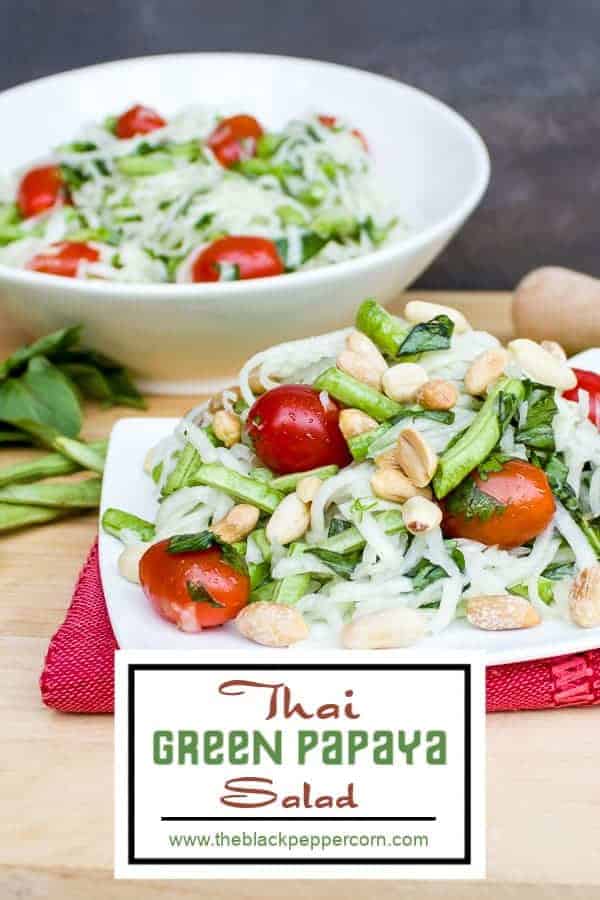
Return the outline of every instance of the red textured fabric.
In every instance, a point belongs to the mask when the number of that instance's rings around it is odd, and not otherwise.
[[[118,648],[109,620],[99,574],[97,543],[92,548],[78,580],[65,621],[51,640],[40,682],[42,698],[47,706],[64,712],[107,713],[114,711],[114,651]],[[487,712],[543,709],[600,704],[600,649],[586,652],[522,663],[488,667],[487,673]]]

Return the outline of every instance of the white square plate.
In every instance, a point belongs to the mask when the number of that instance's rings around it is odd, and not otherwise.
[[[100,531],[100,569],[110,618],[119,646],[123,649],[199,649],[220,650],[255,647],[258,656],[263,648],[242,639],[231,625],[196,634],[186,634],[160,618],[153,610],[139,587],[124,580],[118,573],[117,563],[122,547],[120,541]],[[600,629],[584,629],[564,621],[546,621],[534,628],[520,631],[484,632],[473,628],[463,621],[457,621],[441,634],[424,640],[419,646],[428,654],[436,650],[459,649],[483,651],[488,665],[535,659],[600,647]],[[143,462],[148,449],[172,431],[178,420],[167,418],[129,418],[118,421],[112,432],[106,463],[102,496],[101,513],[108,507],[118,507],[153,521],[156,513],[156,501],[150,480],[143,470]],[[572,362],[587,368],[600,370],[600,350],[578,355]],[[296,653],[301,653],[303,647],[323,646],[307,642],[296,649]]]

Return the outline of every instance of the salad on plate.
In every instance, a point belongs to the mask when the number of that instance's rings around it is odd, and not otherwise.
[[[488,631],[542,627],[545,619],[563,619],[583,628],[600,626],[600,376],[570,367],[560,344],[517,339],[504,346],[489,333],[472,330],[460,311],[419,300],[409,301],[400,319],[372,300],[365,300],[357,312],[356,327],[272,347],[251,357],[239,372],[239,384],[191,410],[169,436],[149,451],[145,467],[158,502],[154,523],[113,507],[104,511],[103,528],[125,544],[118,564],[122,576],[138,583],[157,614],[185,632],[197,632],[231,622],[249,640],[277,648],[332,635],[344,648],[404,648],[447,628],[459,617],[481,632],[482,645]]]
[[[291,121],[280,130],[269,130],[250,114],[223,115],[211,109],[189,108],[167,120],[150,108],[136,105],[119,116],[85,127],[75,140],[56,148],[52,158],[0,182],[0,264],[53,275],[127,282],[214,282],[266,277],[334,263],[371,252],[398,232],[397,219],[385,215],[374,178],[372,157],[363,133],[332,115],[313,115]]]

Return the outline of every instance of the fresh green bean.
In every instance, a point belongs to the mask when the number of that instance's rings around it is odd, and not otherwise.
[[[342,554],[350,553],[362,549],[366,543],[356,526],[352,526],[337,534],[327,538],[318,545],[319,548]],[[376,521],[383,527],[386,534],[391,535],[405,532],[406,528],[400,511],[388,510],[374,514]]]
[[[496,384],[489,394],[483,405],[469,426],[460,436],[441,456],[433,481],[433,486],[436,497],[440,500],[461,483],[466,476],[488,456],[501,437],[501,425],[498,412],[498,398],[501,393],[513,396],[520,400],[524,397],[525,389],[521,381],[504,377]]]
[[[264,528],[260,528],[252,531],[252,536],[256,545],[261,553],[264,561],[270,561],[272,553],[270,543],[266,536],[266,532]]]
[[[55,429],[50,426],[24,419],[13,422],[16,426],[32,436],[37,442],[48,449],[55,450],[76,463],[81,467],[101,474],[104,469],[105,458],[103,453],[96,450],[94,446],[62,435]]]
[[[249,563],[248,568],[250,579],[251,590],[255,590],[265,583],[269,577],[270,573],[270,564],[264,561],[260,563]]]
[[[32,482],[45,478],[71,474],[82,469],[79,464],[59,453],[52,453],[36,459],[23,462],[0,468],[0,488],[10,484]],[[102,455],[106,453],[107,441],[99,441],[88,445],[95,451]]]
[[[295,225],[302,226],[307,224],[306,216],[294,206],[288,204],[277,207],[276,212],[280,221],[283,226],[290,225]]]
[[[77,508],[94,508],[99,506],[101,491],[101,480],[98,476],[88,479],[75,481],[10,485],[0,489],[0,503],[5,504],[40,506],[62,509]]]
[[[278,491],[272,489],[266,484],[250,477],[241,475],[218,463],[200,464],[191,479],[190,484],[201,484],[219,489],[238,499],[251,504],[268,513],[272,513],[279,504],[283,498],[283,494]]]
[[[301,472],[293,473],[277,477],[270,482],[270,487],[276,490],[279,490],[285,493],[289,493],[295,490],[299,481],[307,477],[315,476],[325,480],[335,475],[339,470],[338,465],[328,465]]]
[[[0,532],[4,532],[47,522],[55,520],[78,511],[73,509],[68,510],[37,506],[25,505],[0,504]]]
[[[375,300],[367,299],[359,307],[356,317],[356,327],[370,338],[385,355],[395,357],[400,346],[406,337],[408,332],[398,318],[390,314],[379,304]]]
[[[402,406],[375,389],[336,368],[332,367],[323,372],[314,383],[314,388],[319,391],[324,390],[336,399],[350,407],[361,410],[380,422],[393,417],[402,411]]]
[[[192,444],[187,442],[180,454],[174,469],[169,473],[162,491],[163,496],[167,496],[183,487],[188,485],[201,462],[200,456],[198,452]]]
[[[351,438],[347,441],[350,452],[355,461],[363,461],[367,458],[371,445],[391,429],[392,425],[386,423],[370,431],[364,432]]]
[[[104,513],[102,519],[102,527],[108,533],[119,539],[122,539],[123,532],[135,532],[139,537],[140,541],[144,542],[152,540],[155,534],[155,529],[153,524],[141,518],[127,512],[114,508],[109,508]]]
[[[120,172],[125,175],[135,177],[156,175],[172,170],[174,166],[173,160],[168,155],[160,153],[154,153],[146,155],[131,155],[119,157],[116,161],[116,165]]]
[[[277,583],[272,580],[268,580],[259,587],[252,591],[249,598],[249,603],[260,602],[272,602],[273,600]]]
[[[274,602],[287,605],[292,605],[298,602],[309,591],[311,580],[311,573],[301,573],[294,575],[289,575],[275,582],[276,586],[272,598]]]

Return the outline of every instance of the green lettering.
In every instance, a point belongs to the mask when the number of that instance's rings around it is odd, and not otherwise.
[[[428,764],[433,765],[445,765],[447,762],[447,735],[445,731],[428,731],[426,734],[426,739],[429,743],[426,752],[426,759]]]
[[[421,743],[421,732],[418,730],[414,732],[412,740],[407,739],[406,734],[407,733],[402,730],[398,732],[398,746],[401,752],[405,754],[406,758],[406,763],[411,766],[414,762],[414,751]]]
[[[324,764],[329,765],[338,765],[343,762],[342,741],[342,736],[340,731],[324,731],[322,735],[323,746],[322,757]]]
[[[354,764],[358,752],[366,747],[368,743],[368,732],[361,730],[350,730],[348,733],[348,764]]]
[[[318,733],[315,731],[308,731],[300,730],[298,733],[298,752],[297,756],[298,760],[298,764],[303,765],[306,761],[307,754],[317,746],[318,738]]]
[[[392,732],[388,731],[375,731],[373,734],[373,740],[377,742],[373,749],[373,757],[375,765],[392,765],[394,761],[393,744]]]
[[[206,765],[220,765],[223,761],[223,752],[217,752],[222,749],[224,742],[224,736],[222,731],[206,731],[204,734],[204,760]]]
[[[170,731],[155,731],[153,737],[153,760],[156,765],[170,765],[173,761],[173,733]]]

